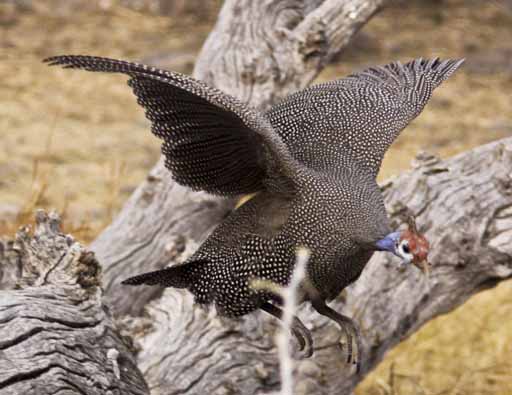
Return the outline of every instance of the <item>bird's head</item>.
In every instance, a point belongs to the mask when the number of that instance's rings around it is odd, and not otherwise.
[[[376,245],[378,250],[391,252],[402,259],[405,264],[413,264],[420,269],[426,274],[428,273],[430,265],[427,259],[429,248],[429,242],[424,236],[417,231],[417,228],[413,217],[408,217],[408,229],[401,231],[392,232],[382,239],[378,241]]]

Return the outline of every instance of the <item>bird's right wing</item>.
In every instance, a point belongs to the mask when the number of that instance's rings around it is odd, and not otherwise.
[[[193,78],[180,74],[126,61],[90,56],[65,55],[46,59],[47,64],[98,72],[122,73],[130,76],[129,83],[152,124],[152,132],[163,140],[162,151],[165,157],[165,164],[172,172],[173,178],[182,185],[220,195],[234,195],[252,193],[264,189],[274,192],[287,191],[292,187],[291,175],[293,160],[286,146],[265,117],[232,97]]]
[[[311,167],[324,170],[334,170],[349,167],[366,170],[374,176],[378,173],[385,152],[399,134],[422,110],[430,98],[434,89],[455,72],[464,60],[429,60],[417,59],[405,64],[398,62],[371,68],[339,80],[317,85],[291,95],[270,109],[266,115],[287,145],[295,159]]]

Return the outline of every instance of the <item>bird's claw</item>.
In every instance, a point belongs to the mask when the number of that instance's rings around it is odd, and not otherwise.
[[[340,339],[338,344],[341,351],[345,351],[345,346],[346,344],[347,359],[346,363],[356,365],[356,372],[360,373],[362,355],[362,351],[359,334],[356,328],[349,325],[340,325],[343,335]]]
[[[299,350],[301,359],[305,359],[311,357],[313,354],[313,341],[310,332],[305,328],[299,328],[295,327],[292,332],[299,345]]]
[[[355,323],[349,318],[340,314],[328,306],[323,298],[313,289],[309,295],[313,308],[320,314],[329,318],[337,323],[343,333],[345,339],[347,339],[347,363],[351,362],[356,365],[356,370],[358,374],[361,370],[362,352],[362,347],[360,335]],[[354,354],[353,346],[355,346],[355,357]]]
[[[345,327],[342,327],[343,335],[340,339],[338,343],[339,346],[341,351],[344,352],[345,350],[345,346],[346,344],[347,363],[351,363],[353,360],[353,343],[351,334],[347,331]]]

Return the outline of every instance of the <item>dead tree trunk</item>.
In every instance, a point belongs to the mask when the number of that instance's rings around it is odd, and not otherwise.
[[[136,364],[135,359],[120,335],[108,309],[102,302],[102,292],[100,288],[100,267],[93,254],[85,249],[70,236],[59,233],[59,218],[54,215],[48,216],[40,210],[36,217],[37,226],[32,237],[26,228],[19,232],[15,243],[1,244],[0,253],[0,274],[10,273],[9,279],[18,278],[16,289],[0,291],[0,395],[37,394],[85,394],[89,395],[122,394],[144,395],[150,392]]]
[[[296,362],[296,394],[348,394],[388,350],[433,317],[453,309],[472,295],[512,276],[512,137],[477,149],[445,161],[423,155],[414,170],[386,183],[382,187],[389,212],[395,220],[407,206],[413,213],[432,244],[431,260],[433,268],[430,278],[425,278],[414,268],[398,270],[395,259],[387,254],[377,254],[356,284],[333,304],[335,308],[355,318],[363,332],[364,354],[362,373],[356,374],[346,364],[337,344],[339,329],[304,306],[299,313],[305,324],[312,328],[315,341],[315,355],[310,359]],[[2,267],[12,266],[10,278],[17,277],[22,267],[21,289],[2,292],[0,300],[0,394],[43,394],[55,392],[97,394],[112,393],[147,394],[147,389],[130,353],[120,338],[106,308],[101,302],[97,261],[70,237],[58,233],[58,219],[39,213],[34,238],[25,231],[19,233],[15,246],[2,244],[0,256]],[[140,345],[139,364],[155,394],[261,394],[278,389],[278,363],[271,335],[277,322],[253,314],[239,321],[223,320],[213,313],[193,308],[190,293],[167,289],[162,298],[148,305],[149,318],[132,320],[136,342]]]
[[[488,146],[446,162],[422,163],[418,169],[385,185],[386,200],[391,213],[395,215],[406,205],[411,209],[433,243],[432,263],[436,266],[428,282],[412,269],[401,273],[394,268],[392,258],[383,255],[376,258],[346,298],[335,302],[335,307],[358,319],[364,335],[365,357],[361,374],[350,374],[336,346],[339,331],[305,307],[300,313],[310,327],[314,328],[317,350],[313,359],[300,362],[297,367],[297,394],[319,394],[348,393],[393,345],[419,328],[424,322],[461,304],[472,294],[512,275],[510,242],[512,225],[510,174],[512,141],[508,140],[500,144]],[[333,54],[337,52],[384,1],[276,1],[258,2],[227,0],[221,12],[218,22],[206,43],[196,65],[195,76],[256,106],[266,107],[277,99],[308,84]],[[277,363],[273,341],[269,335],[275,322],[252,316],[237,322],[222,320],[212,312],[205,312],[194,306],[189,293],[168,289],[161,298],[151,303],[149,309],[154,325],[153,331],[137,337],[143,347],[138,361],[148,381],[158,394],[232,393],[255,394],[278,388]],[[155,269],[186,258],[232,207],[233,202],[190,191],[173,183],[160,161],[126,205],[117,219],[94,243],[93,247],[105,268],[105,283],[111,302],[118,313],[138,315],[149,301],[156,298],[161,290],[154,287],[121,290],[118,285],[121,279],[136,273]]]
[[[399,271],[396,259],[388,254],[376,254],[355,285],[333,303],[333,307],[356,319],[363,333],[364,356],[361,374],[357,374],[345,364],[345,359],[337,345],[340,330],[305,306],[298,313],[307,326],[314,329],[315,353],[311,359],[296,362],[297,394],[349,394],[356,385],[382,358],[385,352],[437,315],[453,310],[478,291],[489,288],[512,276],[512,138],[482,147],[446,161],[424,156],[416,169],[384,184],[383,188],[387,207],[393,218],[397,220],[406,206],[416,216],[421,231],[425,232],[432,245],[430,258],[433,268],[430,278],[425,278],[416,268]],[[278,362],[272,337],[275,321],[253,315],[239,321],[223,321],[213,313],[193,308],[190,294],[168,289],[161,299],[149,305],[150,318],[154,323],[152,332],[138,338],[143,350],[139,356],[139,365],[151,386],[163,390],[154,394],[258,394],[279,388]]]
[[[317,347],[313,358],[296,363],[296,394],[348,394],[389,349],[433,317],[457,307],[471,295],[512,276],[512,138],[443,162],[430,158],[420,161],[417,169],[383,185],[388,209],[395,219],[406,206],[417,216],[419,225],[431,241],[434,270],[428,280],[412,269],[398,272],[393,258],[380,253],[370,264],[359,281],[333,305],[356,319],[362,329],[365,355],[361,374],[350,373],[336,345],[339,330],[304,306],[299,313],[313,332]],[[120,289],[119,280],[135,273],[154,269],[186,258],[232,207],[233,202],[193,192],[174,184],[160,161],[111,225],[92,245],[103,266],[106,292],[117,313],[139,315],[147,304],[153,328],[134,333],[141,348],[139,364],[155,394],[259,394],[278,389],[277,360],[271,335],[276,322],[253,314],[239,321],[229,321],[194,306],[190,294],[168,288],[159,299],[157,287]],[[7,370],[0,370],[0,393],[43,393],[61,388],[64,393],[148,393],[146,387],[101,300],[97,285],[96,262],[70,239],[56,233],[54,221],[40,216],[35,239],[22,232],[19,241],[29,253],[19,261],[10,257],[16,276],[18,266],[38,268],[29,279],[30,288],[3,292],[0,301],[0,359]],[[333,54],[337,53],[361,25],[377,10],[384,0],[323,1],[275,0],[256,2],[248,0],[227,0],[196,65],[196,76],[263,109],[278,98],[309,83]]]

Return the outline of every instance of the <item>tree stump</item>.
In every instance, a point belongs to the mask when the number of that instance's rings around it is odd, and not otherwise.
[[[13,289],[0,291],[0,395],[32,394],[36,395],[57,394],[119,395],[123,394],[144,395],[149,394],[148,388],[125,339],[120,336],[116,325],[107,306],[102,301],[100,266],[92,252],[86,250],[70,236],[60,233],[58,216],[39,211],[36,216],[36,228],[32,236],[27,228],[19,230],[15,243],[5,243],[0,262],[1,270],[20,263],[18,280]]]

